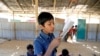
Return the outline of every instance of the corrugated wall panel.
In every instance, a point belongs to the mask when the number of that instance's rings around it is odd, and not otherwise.
[[[94,40],[95,42],[96,38],[97,26],[97,24],[88,24],[88,38],[86,39],[90,40]]]
[[[0,31],[0,38],[3,38],[3,36],[2,33],[3,35],[1,28]]]
[[[9,30],[13,30],[13,23],[7,22],[3,22],[2,21],[1,26],[4,31],[5,29]]]
[[[20,30],[22,31],[16,31],[16,39],[21,40],[33,40],[35,37],[35,32],[31,31],[24,31]]]
[[[21,40],[33,40],[35,37],[35,24],[33,23],[23,22],[19,22],[21,23],[16,23],[16,32],[15,30],[16,34],[16,39]]]
[[[1,38],[13,39],[14,37],[13,24],[14,23],[8,22],[0,22],[0,30],[1,28],[0,35]]]
[[[12,39],[14,38],[14,32],[10,30],[2,30],[3,35],[2,33],[3,37],[3,38]]]
[[[96,32],[88,32],[88,40],[96,40]]]
[[[0,24],[0,29],[2,29],[1,25],[1,21]]]
[[[97,41],[100,41],[100,23],[99,25],[98,32]]]
[[[1,21],[0,24],[0,38],[2,38],[2,32]]]
[[[19,22],[21,23],[16,23],[16,30],[35,30],[35,24],[33,23],[23,22]]]

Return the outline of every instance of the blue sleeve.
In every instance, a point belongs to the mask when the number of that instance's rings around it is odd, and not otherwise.
[[[40,42],[36,40],[35,39],[34,46],[34,55],[39,55],[37,54],[42,55],[43,53],[43,48]]]

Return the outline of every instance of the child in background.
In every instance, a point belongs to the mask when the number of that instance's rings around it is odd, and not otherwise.
[[[70,56],[69,53],[70,52],[66,49],[64,49],[63,48],[62,53],[61,55],[58,56]]]
[[[32,44],[29,44],[27,47],[27,56],[35,56],[34,53],[33,49],[34,49]]]

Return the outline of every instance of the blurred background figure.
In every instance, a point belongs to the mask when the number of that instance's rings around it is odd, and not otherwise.
[[[70,52],[66,49],[64,49],[63,48],[62,53],[61,55],[58,56],[70,56],[69,53]]]
[[[73,38],[73,32],[74,26],[72,26],[72,27],[69,31],[64,38],[64,41],[67,42],[68,41],[69,43],[68,38],[70,41],[71,42]]]
[[[34,53],[33,49],[34,51],[34,49],[32,44],[28,44],[30,45],[27,45],[27,56],[35,56]]]
[[[73,29],[73,42],[77,42],[76,41],[77,35],[76,37],[77,33],[77,25],[75,25],[75,27]]]

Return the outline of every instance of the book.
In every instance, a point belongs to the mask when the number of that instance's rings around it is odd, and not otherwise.
[[[62,40],[68,32],[70,30],[74,23],[72,20],[67,20],[64,25],[62,32],[60,35],[61,38],[62,36]]]

